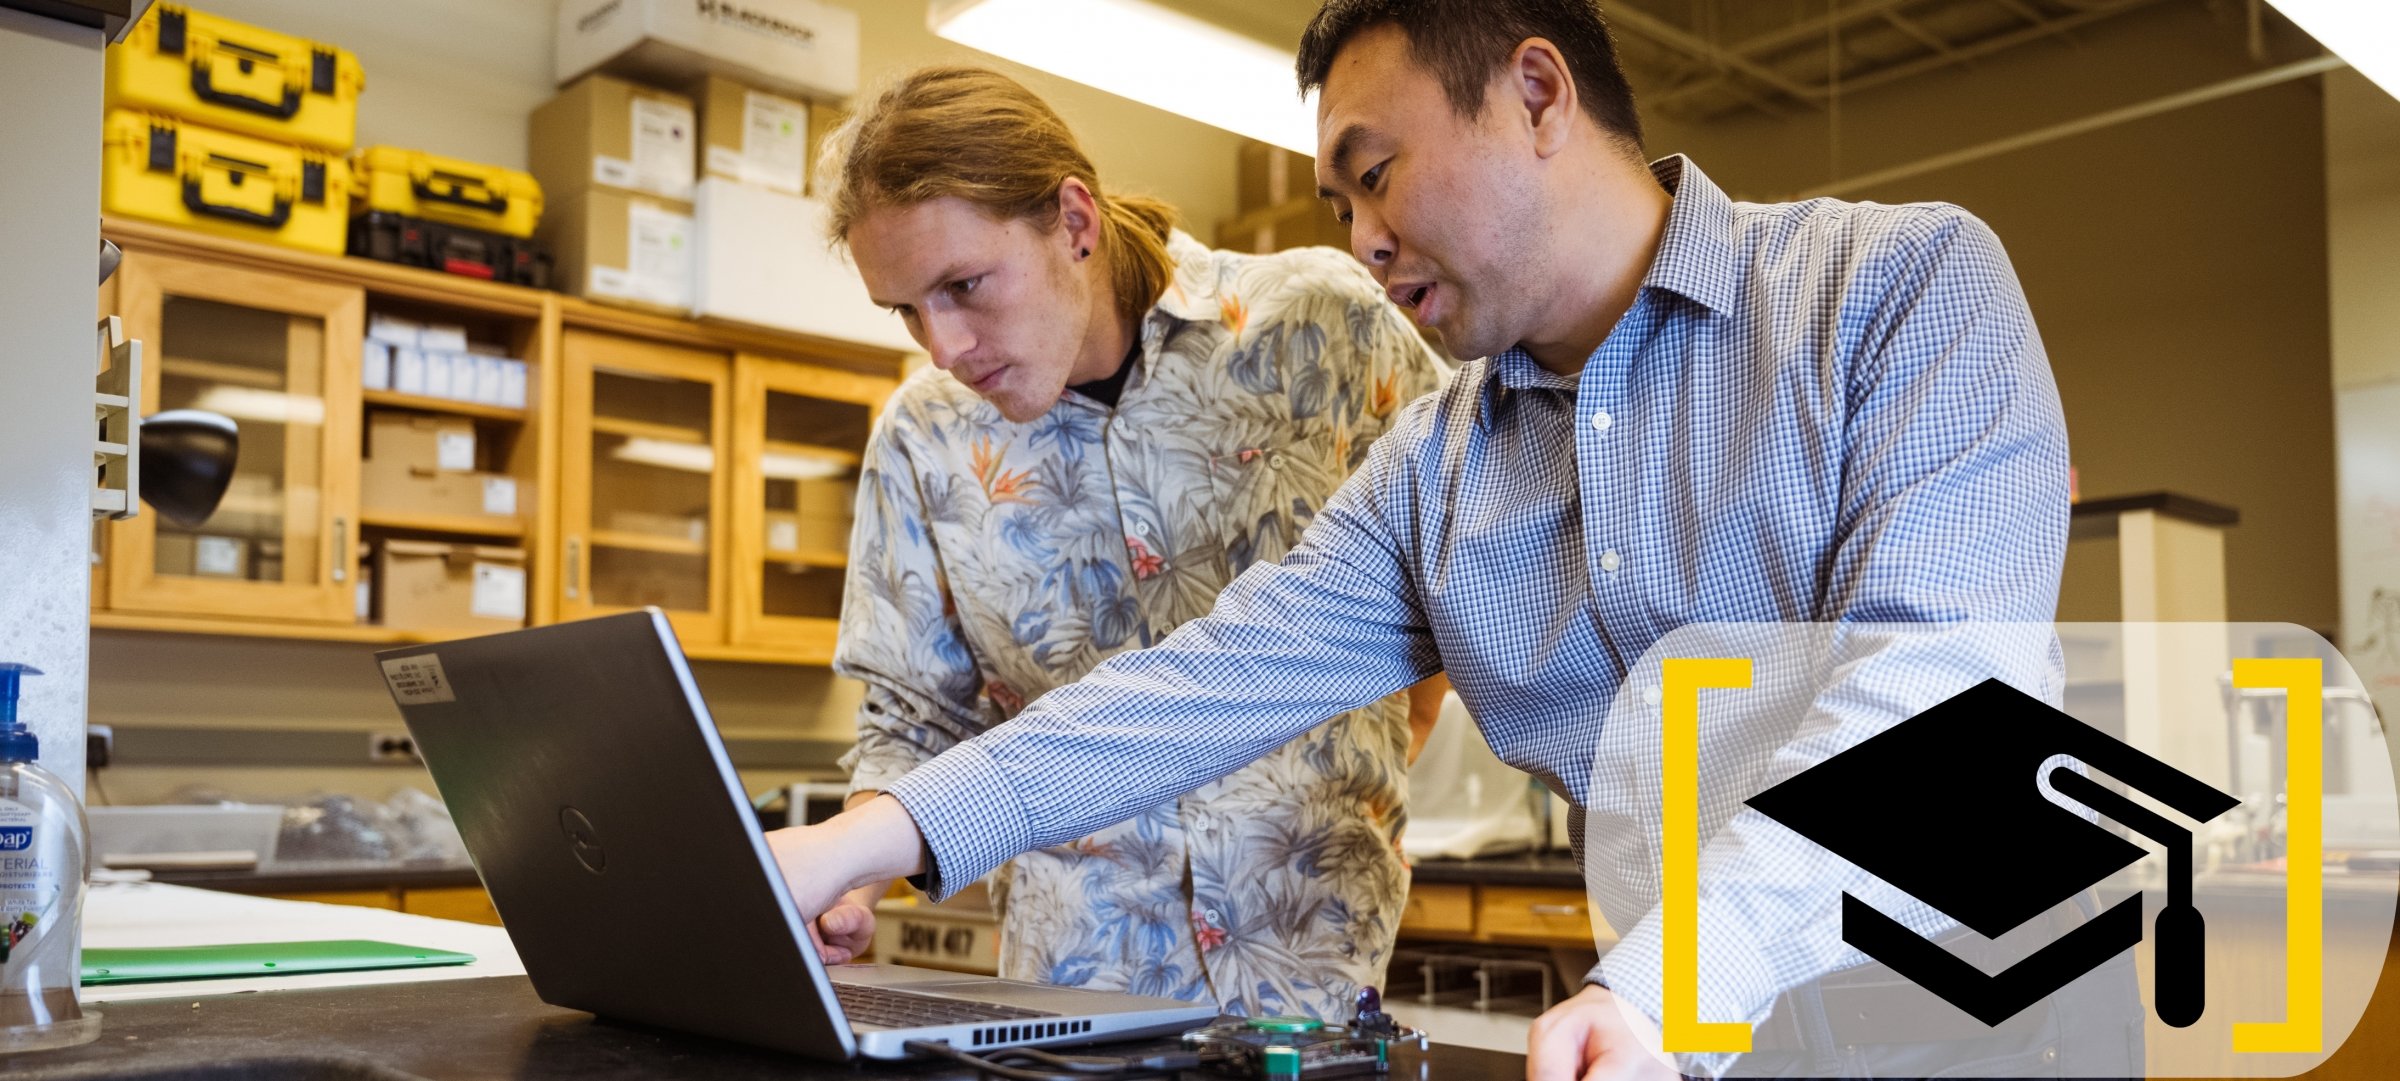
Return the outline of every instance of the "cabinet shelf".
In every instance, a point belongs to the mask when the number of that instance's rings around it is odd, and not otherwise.
[[[593,547],[649,552],[661,554],[703,557],[710,555],[710,546],[706,541],[622,531],[595,530],[590,537]]]
[[[644,438],[668,442],[708,446],[713,444],[708,432],[700,429],[613,417],[595,415],[591,419],[591,427],[595,432],[629,438]]]
[[[362,399],[367,405],[441,413],[480,419],[523,423],[531,417],[529,410],[489,405],[450,399],[407,394],[385,390],[367,390],[362,392]]]
[[[522,519],[489,518],[461,515],[428,514],[398,511],[368,509],[360,511],[361,526],[402,531],[493,538],[523,538],[528,531]]]
[[[859,452],[809,444],[769,440],[763,443],[763,451],[768,457],[781,456],[826,462],[854,468],[863,463],[863,457]]]
[[[849,561],[846,553],[835,551],[819,551],[785,552],[769,551],[763,561],[770,566],[781,566],[801,570],[846,569]]]

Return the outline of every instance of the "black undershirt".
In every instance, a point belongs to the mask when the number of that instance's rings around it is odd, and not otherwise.
[[[1134,364],[1140,353],[1140,343],[1138,334],[1117,370],[1111,375],[1095,381],[1074,385],[1069,389],[1095,400],[1112,409],[1116,407]]]

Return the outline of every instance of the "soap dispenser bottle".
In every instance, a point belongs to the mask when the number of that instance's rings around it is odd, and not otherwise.
[[[77,949],[88,854],[87,823],[80,800],[68,785],[38,764],[39,741],[17,715],[21,677],[41,673],[23,664],[0,663],[0,1055],[88,1043],[100,1033],[100,1015],[83,1013],[78,1002]]]

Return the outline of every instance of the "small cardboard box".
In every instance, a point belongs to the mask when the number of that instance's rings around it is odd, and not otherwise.
[[[594,189],[555,205],[542,221],[542,236],[555,254],[556,280],[564,290],[596,301],[677,316],[688,316],[693,308],[696,245],[694,220],[689,206],[602,189]]]
[[[241,579],[250,577],[252,555],[248,540],[238,537],[188,533],[162,528],[157,532],[154,544],[154,566],[157,574],[175,576]]]
[[[382,593],[382,626],[411,630],[499,631],[523,627],[526,617],[526,558],[524,549],[393,538],[381,543],[374,580]]]
[[[860,35],[856,6],[809,0],[562,0],[557,9],[554,76],[562,85],[596,69],[620,73],[664,85],[684,85],[709,73],[739,79],[792,97],[845,99],[858,92]]]
[[[857,487],[855,479],[816,479],[795,481],[798,491],[795,510],[767,512],[764,519],[766,532],[765,547],[770,556],[789,556],[798,554],[847,556],[850,547]]]
[[[693,97],[699,103],[700,167],[703,176],[719,177],[793,195],[805,195],[811,155],[811,109],[808,103],[763,91],[721,76],[709,76],[694,88]]]
[[[546,204],[554,206],[597,189],[644,194],[686,203],[692,196],[697,128],[694,104],[689,97],[607,76],[588,76],[535,110],[529,122],[529,168],[544,194]]]
[[[518,520],[529,499],[514,476],[477,471],[475,433],[472,423],[462,418],[377,410],[369,415],[368,456],[362,465],[362,503],[373,511]]]

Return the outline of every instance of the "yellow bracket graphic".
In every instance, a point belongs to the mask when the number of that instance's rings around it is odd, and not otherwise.
[[[2280,688],[2286,692],[2287,786],[2285,1021],[2235,1023],[2232,1044],[2237,1053],[2319,1053],[2323,1046],[2323,877],[2322,858],[2323,774],[2323,662],[2316,658],[2240,659],[2233,661],[2234,685],[2240,688]]]
[[[1662,663],[1663,746],[1662,751],[1662,840],[1663,856],[1661,928],[1664,936],[1662,1046],[1668,1053],[1747,1053],[1752,1049],[1753,1029],[1746,1023],[1698,1021],[1697,863],[1698,859],[1698,693],[1702,688],[1747,689],[1752,686],[1752,661],[1733,659],[1665,659]]]

